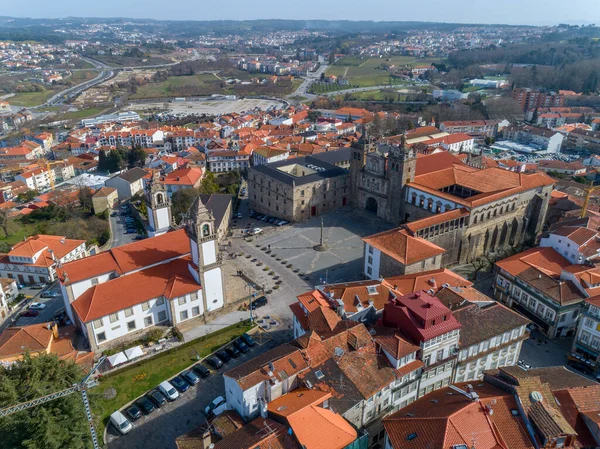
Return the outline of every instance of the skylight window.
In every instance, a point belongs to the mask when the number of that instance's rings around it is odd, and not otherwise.
[[[315,370],[315,376],[320,380],[324,378],[325,377],[322,371],[321,370],[317,370],[316,372]]]
[[[377,295],[378,293],[376,286],[367,286],[367,290],[369,295]]]
[[[411,433],[407,435],[406,438],[407,441],[411,441],[418,437],[417,433]]]

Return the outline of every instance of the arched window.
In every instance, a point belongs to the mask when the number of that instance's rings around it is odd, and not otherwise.
[[[156,196],[156,200],[157,204],[159,204],[163,203],[163,197],[162,193],[158,193]]]
[[[209,236],[210,234],[210,225],[208,224],[204,224],[202,227],[202,236],[205,237]]]

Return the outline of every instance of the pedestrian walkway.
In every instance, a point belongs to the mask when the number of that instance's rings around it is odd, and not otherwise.
[[[245,320],[249,319],[250,316],[249,311],[233,311],[223,315],[219,316],[207,324],[199,324],[188,330],[182,330],[184,341],[187,342],[202,337],[219,330],[238,323]]]

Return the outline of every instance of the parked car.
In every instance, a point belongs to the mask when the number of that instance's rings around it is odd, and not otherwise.
[[[251,304],[251,309],[254,310],[261,307],[265,306],[268,302],[267,298],[265,296],[261,296],[261,297],[254,299]]]
[[[167,381],[164,381],[160,383],[158,388],[161,393],[167,398],[171,401],[172,401],[176,400],[179,396],[179,392],[175,389],[171,383]]]
[[[221,414],[222,412],[226,410],[227,404],[225,400],[221,395],[212,401],[205,409],[205,412],[208,417],[217,416]]]
[[[231,345],[227,347],[225,349],[230,356],[234,358],[236,358],[240,356],[240,351],[233,345]]]
[[[256,343],[251,336],[246,333],[245,333],[241,335],[240,338],[244,343],[250,347],[252,347],[256,345]]]
[[[127,419],[120,411],[115,411],[110,417],[110,421],[120,434],[124,435],[131,431],[133,427],[131,423]]]
[[[201,364],[197,364],[192,368],[194,372],[203,378],[208,377],[210,374],[210,370]],[[213,366],[213,368],[218,369],[221,365],[222,367],[222,362],[220,366]]]
[[[142,397],[138,399],[135,403],[144,413],[145,415],[149,415],[155,408],[154,403],[146,396],[142,396]]]
[[[32,289],[42,289],[47,285],[44,283],[36,283],[31,286]]]
[[[47,307],[46,304],[35,302],[29,305],[28,309],[33,310],[42,310],[46,308]]]
[[[228,351],[222,350],[221,350],[215,353],[215,355],[224,363],[226,363],[231,360],[231,358],[227,352]]]
[[[39,311],[33,310],[28,310],[21,314],[20,317],[36,317],[39,315]]]
[[[186,370],[181,373],[181,377],[189,384],[191,385],[195,385],[199,383],[200,382],[200,378],[191,370]]]
[[[147,397],[152,401],[157,408],[159,408],[166,404],[167,400],[165,396],[159,391],[158,390],[154,390],[149,393],[148,393]]]
[[[139,407],[135,404],[131,404],[126,410],[126,414],[134,421],[142,417],[142,412]]]
[[[142,235],[138,235],[136,236],[135,236],[134,240],[143,240],[147,238],[147,237]]]
[[[189,384],[182,378],[183,377],[177,376],[170,380],[170,383],[176,388],[179,393],[183,393],[188,390],[189,386]]]
[[[44,292],[39,296],[42,298],[54,298],[58,296],[58,294],[57,292],[47,291],[45,292]]]
[[[243,217],[242,213],[239,212],[235,214],[235,217],[239,219],[243,218]]]
[[[128,228],[126,232],[126,234],[133,234],[137,233],[137,230],[132,228]]]
[[[278,219],[274,217],[272,217],[268,219],[267,222],[271,224],[274,224],[277,220],[278,222]]]
[[[250,349],[241,339],[236,339],[233,343],[237,349],[243,353],[247,353]]]
[[[258,235],[263,233],[263,232],[262,228],[255,228],[252,230],[252,234],[254,235]]]

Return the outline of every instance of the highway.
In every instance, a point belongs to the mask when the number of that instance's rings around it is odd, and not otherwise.
[[[93,65],[97,69],[101,70],[100,74],[91,80],[86,81],[77,85],[60,92],[51,97],[43,104],[30,108],[31,109],[35,109],[60,104],[67,100],[77,96],[87,89],[103,82],[110,78],[114,75],[114,71],[110,67],[103,63],[82,56],[81,59]]]

